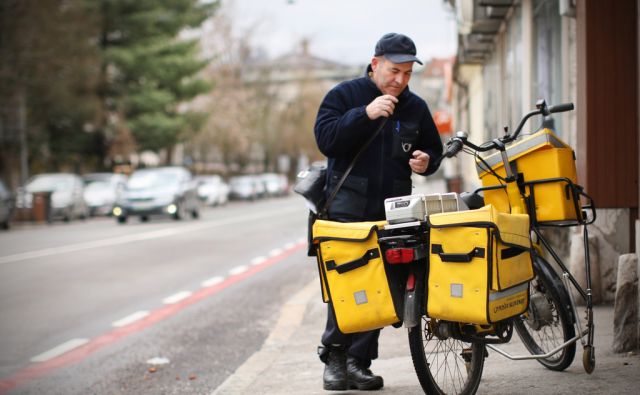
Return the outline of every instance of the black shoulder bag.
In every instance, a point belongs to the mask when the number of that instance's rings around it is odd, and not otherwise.
[[[300,179],[294,188],[294,191],[304,196],[316,211],[310,208],[308,219],[308,256],[316,256],[317,253],[312,241],[312,228],[316,219],[327,219],[329,207],[354,166],[359,157],[377,136],[383,128],[387,121],[387,118],[383,118],[383,120],[376,130],[363,145],[356,154],[334,189],[324,203],[318,196],[324,197],[324,190],[326,186],[326,168],[320,167],[311,167],[304,176]],[[322,190],[322,194],[318,194],[318,190]],[[316,200],[311,199],[312,195]]]

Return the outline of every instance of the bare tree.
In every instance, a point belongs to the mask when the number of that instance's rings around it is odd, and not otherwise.
[[[313,130],[317,111],[325,92],[324,88],[315,82],[311,75],[307,74],[297,82],[297,93],[290,103],[279,114],[279,124],[281,127],[283,147],[282,145],[283,153],[291,158],[293,166],[290,168],[293,173],[297,167],[297,161],[301,156],[305,156],[312,160],[319,160],[323,158],[322,154],[318,150],[315,140]]]
[[[250,43],[258,24],[238,33],[235,29],[231,19],[223,8],[207,25],[209,30],[203,34],[203,46],[212,58],[207,74],[215,85],[213,92],[198,100],[199,111],[208,111],[209,117],[205,125],[191,141],[189,149],[194,157],[201,161],[219,160],[223,162],[225,168],[233,172],[277,171],[280,156],[289,157],[291,177],[295,171],[298,159],[302,156],[315,160],[322,158],[314,140],[313,127],[318,107],[326,91],[337,82],[326,78],[328,69],[341,78],[344,66],[311,56],[308,51],[309,41],[304,39],[299,49],[274,60],[268,60],[261,52],[260,48],[252,47]]]
[[[265,158],[264,151],[265,143],[271,130],[268,126],[270,122],[272,96],[267,85],[248,83],[246,74],[254,55],[249,44],[251,29],[238,36],[228,15],[223,11],[210,20],[203,35],[202,45],[213,58],[206,72],[207,77],[214,82],[215,88],[210,94],[199,99],[194,105],[210,114],[203,128],[193,137],[189,148],[195,157],[205,161],[221,160],[225,168],[234,171],[251,170],[251,165],[255,165],[255,152],[262,152],[261,159]]]

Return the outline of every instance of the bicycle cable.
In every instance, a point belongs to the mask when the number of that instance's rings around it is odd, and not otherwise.
[[[486,171],[490,173],[500,181],[505,181],[506,182],[505,178],[497,174],[493,168],[475,151],[474,150],[470,150],[476,159],[476,162],[481,170]],[[501,185],[505,185],[502,182],[501,183]],[[482,165],[479,164],[481,163]]]
[[[512,209],[511,203],[508,198],[508,194],[505,183],[506,179],[499,175],[485,160],[485,159],[480,156],[477,151],[468,149],[473,153],[476,160],[476,163],[481,170],[486,171],[493,175],[498,181],[502,188],[501,188],[504,192],[507,198],[507,202],[509,206],[509,213]]]

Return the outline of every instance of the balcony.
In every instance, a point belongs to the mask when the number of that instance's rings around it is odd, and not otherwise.
[[[493,44],[494,36],[499,32],[501,24],[507,15],[514,2],[513,0],[460,0],[455,2],[458,21],[459,44],[457,57],[459,63],[483,63],[493,50]]]

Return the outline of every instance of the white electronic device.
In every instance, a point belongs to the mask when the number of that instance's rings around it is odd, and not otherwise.
[[[417,194],[415,195],[411,195],[385,199],[385,213],[387,221],[391,224],[418,221],[425,221],[426,215],[424,200],[424,195]]]
[[[455,192],[450,193],[441,193],[425,195],[423,194],[417,194],[386,199],[384,203],[385,207],[386,220],[391,224],[396,224],[409,222],[422,221],[426,220],[427,216],[432,214],[457,211],[468,210],[468,208]]]

